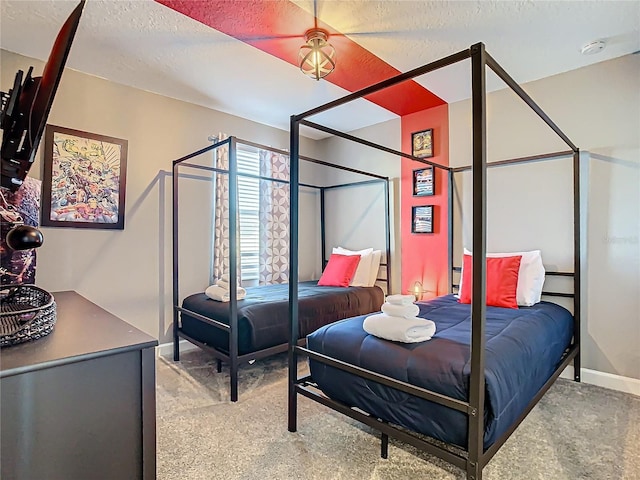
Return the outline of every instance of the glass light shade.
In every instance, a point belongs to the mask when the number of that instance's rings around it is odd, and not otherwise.
[[[421,299],[424,292],[422,283],[420,281],[416,281],[413,286],[412,290],[416,300],[420,300]]]
[[[319,29],[310,29],[305,34],[305,38],[306,44],[301,46],[299,52],[299,62],[301,71],[307,75],[318,80],[327,76],[335,69],[336,64],[335,60],[336,54],[334,47],[327,42],[328,36],[327,32]]]

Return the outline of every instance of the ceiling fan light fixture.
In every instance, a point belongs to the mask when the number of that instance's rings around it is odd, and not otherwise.
[[[307,75],[318,80],[327,76],[335,69],[336,63],[336,54],[335,49],[328,41],[329,33],[319,28],[314,28],[309,30],[305,34],[305,40],[306,44],[301,46],[299,52],[299,65],[302,72]]]

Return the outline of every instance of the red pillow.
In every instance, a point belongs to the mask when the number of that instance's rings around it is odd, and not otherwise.
[[[317,285],[322,286],[335,286],[348,287],[355,273],[361,258],[360,255],[350,255],[332,254]]]
[[[516,293],[519,269],[522,256],[512,256],[510,257],[487,258],[486,277],[486,306],[493,306],[518,309]],[[464,271],[463,282],[460,291],[460,303],[471,303],[472,285],[472,255],[464,255],[463,264]]]

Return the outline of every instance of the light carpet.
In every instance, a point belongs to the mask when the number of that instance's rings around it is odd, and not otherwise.
[[[287,432],[287,364],[286,353],[240,367],[239,402],[230,403],[228,368],[217,374],[214,360],[204,352],[197,350],[183,353],[179,363],[160,356],[157,365],[157,471],[159,480],[269,480],[273,479],[336,480],[393,480],[398,479],[465,480],[464,471],[390,438],[389,459],[381,459],[379,437],[377,432],[306,398],[298,396],[298,432]],[[640,398],[595,386],[559,379],[484,469],[484,480],[581,480],[640,480]],[[300,371],[306,370],[306,363],[300,362]]]

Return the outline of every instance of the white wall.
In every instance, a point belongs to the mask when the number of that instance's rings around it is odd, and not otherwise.
[[[220,132],[284,149],[289,147],[289,133],[237,117],[118,84],[74,71],[65,70],[48,121],[52,124],[128,140],[125,227],[124,231],[62,228],[42,228],[46,243],[37,251],[37,284],[50,291],[74,290],[111,312],[164,342],[169,340],[172,320],[171,203],[171,161],[208,145],[208,135]],[[181,258],[181,270],[188,282],[180,292],[185,295],[206,287],[209,273],[208,258],[210,235],[209,189],[206,182],[182,177],[180,182],[185,201],[180,205],[182,253],[191,250],[192,256]],[[12,86],[17,69],[26,71],[32,64],[36,76],[42,72],[43,62],[2,50],[1,55],[1,88],[5,91]],[[309,249],[301,257],[301,276],[312,276],[317,270],[319,222],[308,221],[301,232],[301,248]],[[315,141],[302,139],[301,150],[308,155],[315,155]],[[30,170],[30,175],[40,179],[40,160]],[[302,203],[301,208],[314,207],[313,199]],[[313,212],[308,218],[319,218]]]
[[[583,367],[640,380],[640,206],[640,55],[630,55],[526,84],[524,88],[549,116],[581,150],[589,152],[584,173],[588,180],[585,266],[582,279],[586,282],[582,331]],[[570,269],[573,253],[571,235],[571,204],[572,186],[570,158],[539,163],[490,169],[488,176],[488,249],[495,250],[542,248],[544,263],[552,269]],[[488,94],[488,160],[492,161],[568,149],[534,113],[508,89]],[[450,161],[452,166],[469,165],[471,157],[470,103],[466,101],[450,104]],[[467,200],[471,190],[463,179],[458,189]],[[470,225],[465,221],[464,237],[470,245]]]
[[[327,259],[333,246],[340,246],[350,249],[374,248],[385,250],[384,203],[383,186],[377,185],[350,187],[344,189],[328,191],[326,199],[326,229]],[[338,137],[332,137],[319,142],[320,154],[326,161],[390,178],[390,199],[392,290],[397,293],[400,289],[400,175],[401,163],[399,157]],[[392,149],[401,151],[401,125],[399,118],[348,133],[357,137],[381,144]],[[366,180],[370,178],[334,169],[328,169],[325,179],[328,185]]]

